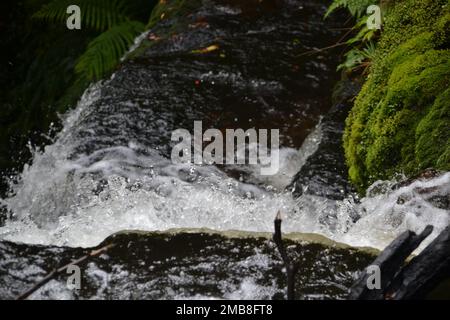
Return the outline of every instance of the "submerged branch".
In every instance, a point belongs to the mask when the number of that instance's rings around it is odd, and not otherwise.
[[[58,275],[64,273],[69,267],[69,266],[81,264],[81,263],[85,262],[91,258],[98,256],[111,248],[115,246],[115,244],[108,244],[108,245],[92,251],[76,260],[73,261],[59,268],[53,270],[31,288],[17,297],[16,300],[23,300],[29,297],[33,293],[43,286]]]

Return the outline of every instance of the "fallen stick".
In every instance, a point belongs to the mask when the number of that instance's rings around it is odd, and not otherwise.
[[[292,263],[283,244],[282,238],[281,227],[282,220],[280,211],[278,211],[274,223],[275,231],[273,235],[273,240],[277,247],[282,259],[286,269],[287,279],[287,300],[295,300],[295,277],[298,270],[298,265]]]
[[[379,267],[380,273],[380,288],[369,288],[367,284],[372,275],[367,269],[362,271],[357,281],[352,285],[348,299],[353,300],[384,300],[388,287],[391,286],[391,282],[395,280],[403,269],[405,265],[405,261],[422,242],[426,238],[431,234],[433,227],[428,225],[419,235],[409,230],[404,232],[391,242],[378,256],[370,265]]]
[[[61,267],[53,270],[37,283],[31,288],[17,297],[16,300],[23,300],[29,297],[33,293],[43,286],[56,276],[62,273],[67,270],[69,266],[80,264],[86,261],[91,258],[99,255],[105,252],[109,249],[115,246],[115,244],[108,244],[108,245],[92,251],[88,254]]]
[[[331,49],[341,46],[345,45],[349,45],[348,44],[347,42],[340,42],[326,47],[312,50],[304,52],[298,55],[297,56],[297,57],[301,57],[307,55],[318,53]]]

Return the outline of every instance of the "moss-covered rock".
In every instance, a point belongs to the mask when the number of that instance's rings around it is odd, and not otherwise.
[[[346,128],[344,136],[344,144],[350,179],[356,184],[361,191],[377,179],[388,179],[398,172],[410,175],[429,167],[450,171],[450,54],[449,45],[450,15],[450,5],[448,0],[404,0],[390,6],[385,14],[384,28],[368,78],[357,98],[350,114],[346,121]]]

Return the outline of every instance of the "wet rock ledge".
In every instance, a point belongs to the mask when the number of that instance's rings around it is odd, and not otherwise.
[[[347,167],[345,161],[342,139],[345,125],[345,120],[352,106],[352,100],[360,90],[360,84],[358,81],[342,80],[336,85],[333,98],[334,102],[332,107],[325,115],[320,122],[319,127],[321,138],[318,148],[306,161],[300,170],[294,177],[292,182],[287,189],[292,191],[295,198],[305,194],[320,196],[325,197],[329,199],[340,200],[344,199],[353,189],[348,179]]]
[[[81,290],[69,290],[66,285],[68,275],[62,274],[49,282],[29,297],[32,299],[174,299],[190,297],[205,298],[216,298],[283,299],[285,294],[285,278],[282,269],[283,265],[274,244],[270,239],[271,234],[254,234],[238,232],[230,233],[221,233],[199,230],[187,232],[125,232],[108,237],[97,249],[113,242],[115,246],[99,256],[89,259],[81,268]],[[298,257],[301,263],[296,285],[299,299],[342,299],[346,297],[349,288],[355,279],[355,274],[375,258],[372,252],[358,250],[325,240],[316,235],[293,235],[285,240],[293,257]],[[0,245],[0,299],[12,299],[32,287],[54,268],[62,266],[88,253],[93,249],[73,248],[19,244],[3,241]]]

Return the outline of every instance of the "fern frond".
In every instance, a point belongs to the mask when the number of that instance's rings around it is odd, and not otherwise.
[[[135,38],[144,31],[145,27],[141,22],[135,21],[126,21],[115,26],[104,32],[90,42],[86,51],[79,59],[75,67],[76,72],[83,75],[90,80],[99,79],[114,69],[128,49],[133,43]]]
[[[372,42],[368,42],[363,49],[355,48],[346,53],[345,56],[346,57],[344,62],[338,66],[337,70],[353,70],[362,66],[366,68],[370,65],[374,58],[376,53],[376,45]]]
[[[365,58],[371,61],[375,58],[376,50],[376,46],[374,42],[368,42],[366,46],[363,50],[362,53]]]
[[[334,0],[330,6],[328,8],[326,12],[324,17],[327,18],[328,16],[339,8],[345,7],[347,2],[347,0]]]
[[[359,30],[356,35],[351,38],[348,40],[347,41],[348,44],[352,44],[357,43],[363,41],[363,40],[368,32],[372,31],[371,30],[367,28],[367,17],[364,17],[360,18],[356,25],[353,28],[353,30],[357,31],[359,28]]]
[[[358,33],[347,41],[347,44],[351,45],[362,42],[362,43],[371,41],[376,37],[378,33],[376,29],[369,29],[367,26],[367,21],[368,17],[366,16],[362,16],[358,21],[358,22],[353,28],[355,31],[359,29]]]
[[[326,18],[332,13],[339,8],[347,8],[351,15],[356,17],[357,18],[358,18],[365,14],[368,6],[372,5],[377,3],[377,1],[371,0],[334,0],[332,4],[329,7],[326,13],[325,14],[325,18]]]
[[[119,23],[123,22],[127,19],[126,12],[126,0],[53,0],[53,1],[45,5],[37,12],[32,16],[34,18],[43,20],[47,22],[58,23],[66,23],[66,20],[69,16],[66,11],[68,6],[73,5],[77,5],[80,7],[81,15],[81,26],[101,31],[105,30]]]

